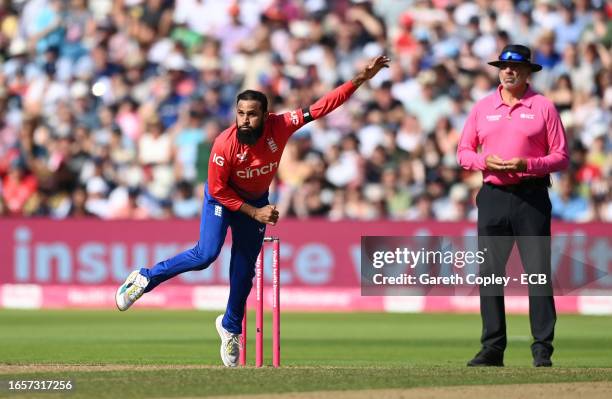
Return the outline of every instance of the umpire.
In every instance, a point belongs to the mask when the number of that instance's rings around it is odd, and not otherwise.
[[[467,118],[458,147],[458,162],[465,169],[482,171],[484,183],[477,196],[479,247],[489,249],[480,270],[481,275],[505,275],[505,266],[515,240],[526,273],[546,273],[547,285],[540,288],[529,287],[529,315],[534,342],[531,346],[534,367],[551,367],[556,312],[550,279],[550,253],[551,205],[548,195],[550,173],[567,169],[569,157],[564,129],[553,103],[532,89],[528,82],[529,74],[542,70],[541,66],[531,62],[531,50],[527,47],[515,44],[504,47],[497,60],[488,63],[499,69],[500,84],[497,90],[476,103]],[[503,366],[503,357],[507,342],[503,287],[480,288],[480,307],[483,326],[481,340],[482,348],[474,358],[468,362],[467,366]]]

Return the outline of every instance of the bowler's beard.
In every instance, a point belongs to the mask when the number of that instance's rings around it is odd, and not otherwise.
[[[252,145],[256,143],[258,139],[262,136],[264,128],[263,122],[258,128],[246,127],[238,127],[237,132],[237,139],[241,144]]]

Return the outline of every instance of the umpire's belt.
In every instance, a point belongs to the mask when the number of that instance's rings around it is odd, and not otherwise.
[[[544,176],[546,177],[532,178],[526,178],[522,180],[517,184],[501,185],[497,185],[490,183],[484,183],[487,185],[497,189],[509,192],[517,192],[529,190],[536,188],[547,188],[551,186],[550,176]]]

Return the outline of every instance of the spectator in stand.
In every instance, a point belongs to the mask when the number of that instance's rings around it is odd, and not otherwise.
[[[27,173],[26,168],[17,161],[15,161],[10,165],[8,172],[3,181],[3,188],[2,193],[7,212],[13,215],[18,215],[23,212],[27,202],[30,199],[36,194],[37,184],[36,178],[31,174]]]
[[[181,181],[176,184],[174,198],[172,205],[173,209],[173,213],[176,217],[186,219],[197,217],[199,216],[201,209],[201,203],[202,201],[194,196],[194,191],[192,185],[187,181]]]
[[[96,215],[92,213],[88,210],[86,205],[87,201],[87,192],[84,186],[78,186],[72,193],[69,209],[67,213],[67,217],[74,218],[84,218],[95,217]]]
[[[559,180],[559,187],[557,191],[551,193],[552,213],[552,218],[566,221],[586,222],[592,219],[592,212],[586,199],[578,194],[574,176],[570,173],[564,173]]]

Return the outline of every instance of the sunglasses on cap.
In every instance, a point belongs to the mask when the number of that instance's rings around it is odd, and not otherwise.
[[[505,51],[507,52],[502,53],[500,57],[499,58],[500,61],[519,61],[523,62],[528,61],[524,56],[518,53],[510,51]]]

